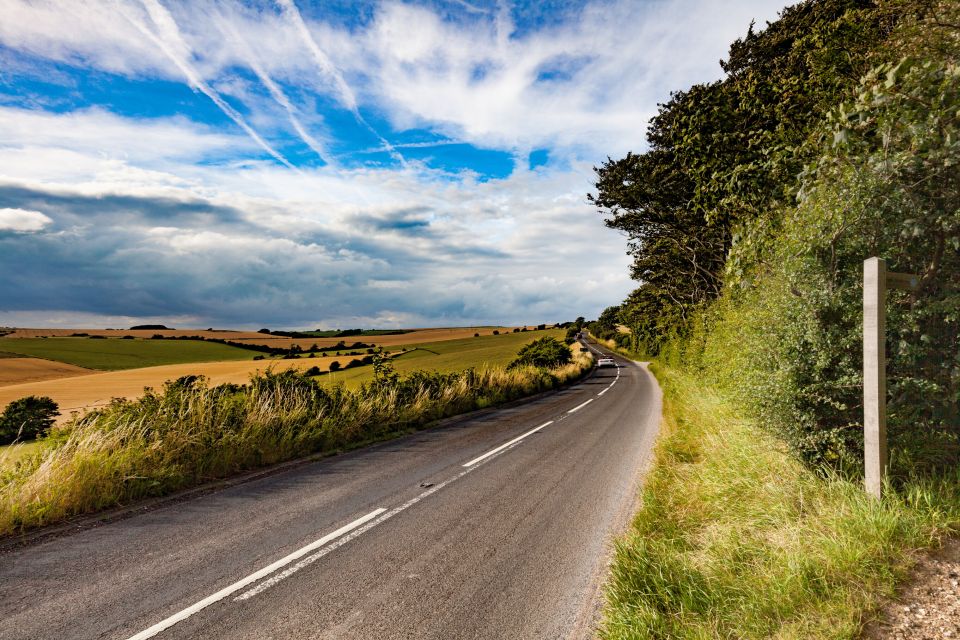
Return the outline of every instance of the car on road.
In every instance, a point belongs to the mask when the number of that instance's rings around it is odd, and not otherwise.
[[[602,357],[598,359],[597,364],[598,367],[618,367],[614,359],[609,357]]]

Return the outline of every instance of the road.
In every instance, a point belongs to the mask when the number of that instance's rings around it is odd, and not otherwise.
[[[0,639],[85,638],[323,639],[439,638],[553,639],[591,636],[613,537],[624,528],[635,505],[637,482],[650,454],[660,415],[660,394],[653,377],[640,365],[618,358],[619,368],[606,368],[573,387],[513,407],[471,415],[450,424],[354,452],[308,464],[68,535],[9,550],[0,557]]]

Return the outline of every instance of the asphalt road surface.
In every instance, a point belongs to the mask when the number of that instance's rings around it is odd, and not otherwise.
[[[660,395],[654,378],[638,364],[617,357],[619,368],[604,368],[572,388],[505,409],[475,414],[441,427],[347,454],[318,461],[85,530],[14,549],[0,555],[0,639],[131,638],[277,639],[326,638],[546,639],[591,637],[614,536],[623,530],[635,505],[637,483],[649,457],[660,416]]]

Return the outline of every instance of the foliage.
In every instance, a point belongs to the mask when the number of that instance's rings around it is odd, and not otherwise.
[[[536,340],[526,345],[520,349],[516,357],[507,368],[512,369],[529,366],[545,368],[551,368],[568,364],[572,358],[571,352],[568,346],[556,339],[548,336]]]
[[[58,404],[48,397],[27,396],[9,403],[0,417],[0,446],[16,441],[28,441],[46,433],[53,425],[56,417],[59,413]]]

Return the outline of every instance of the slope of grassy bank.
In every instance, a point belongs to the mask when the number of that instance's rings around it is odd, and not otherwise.
[[[654,464],[642,495],[642,505],[628,534],[619,541],[609,581],[602,639],[679,638],[853,638],[910,565],[912,550],[937,545],[939,537],[960,527],[960,486],[957,475],[909,482],[878,504],[864,495],[858,483],[817,475],[785,450],[783,443],[736,413],[732,404],[702,384],[701,379],[657,364],[653,367],[664,390],[664,425]]]
[[[116,400],[109,406],[74,419],[35,454],[26,456],[9,466],[0,457],[0,536],[151,496],[159,496],[218,477],[315,453],[333,452],[392,437],[422,427],[441,418],[502,403],[554,387],[584,374],[592,366],[592,359],[580,355],[576,362],[550,370],[528,367],[469,370],[456,373],[416,372],[401,378],[387,368],[374,381],[353,391],[341,386],[327,387],[295,371],[255,375],[248,385],[207,386],[202,378],[186,377],[133,401]]]
[[[58,361],[95,370],[120,370],[172,364],[234,360],[251,360],[257,354],[251,351],[215,343],[189,340],[95,339],[83,338],[5,338],[0,346],[4,352]]]

